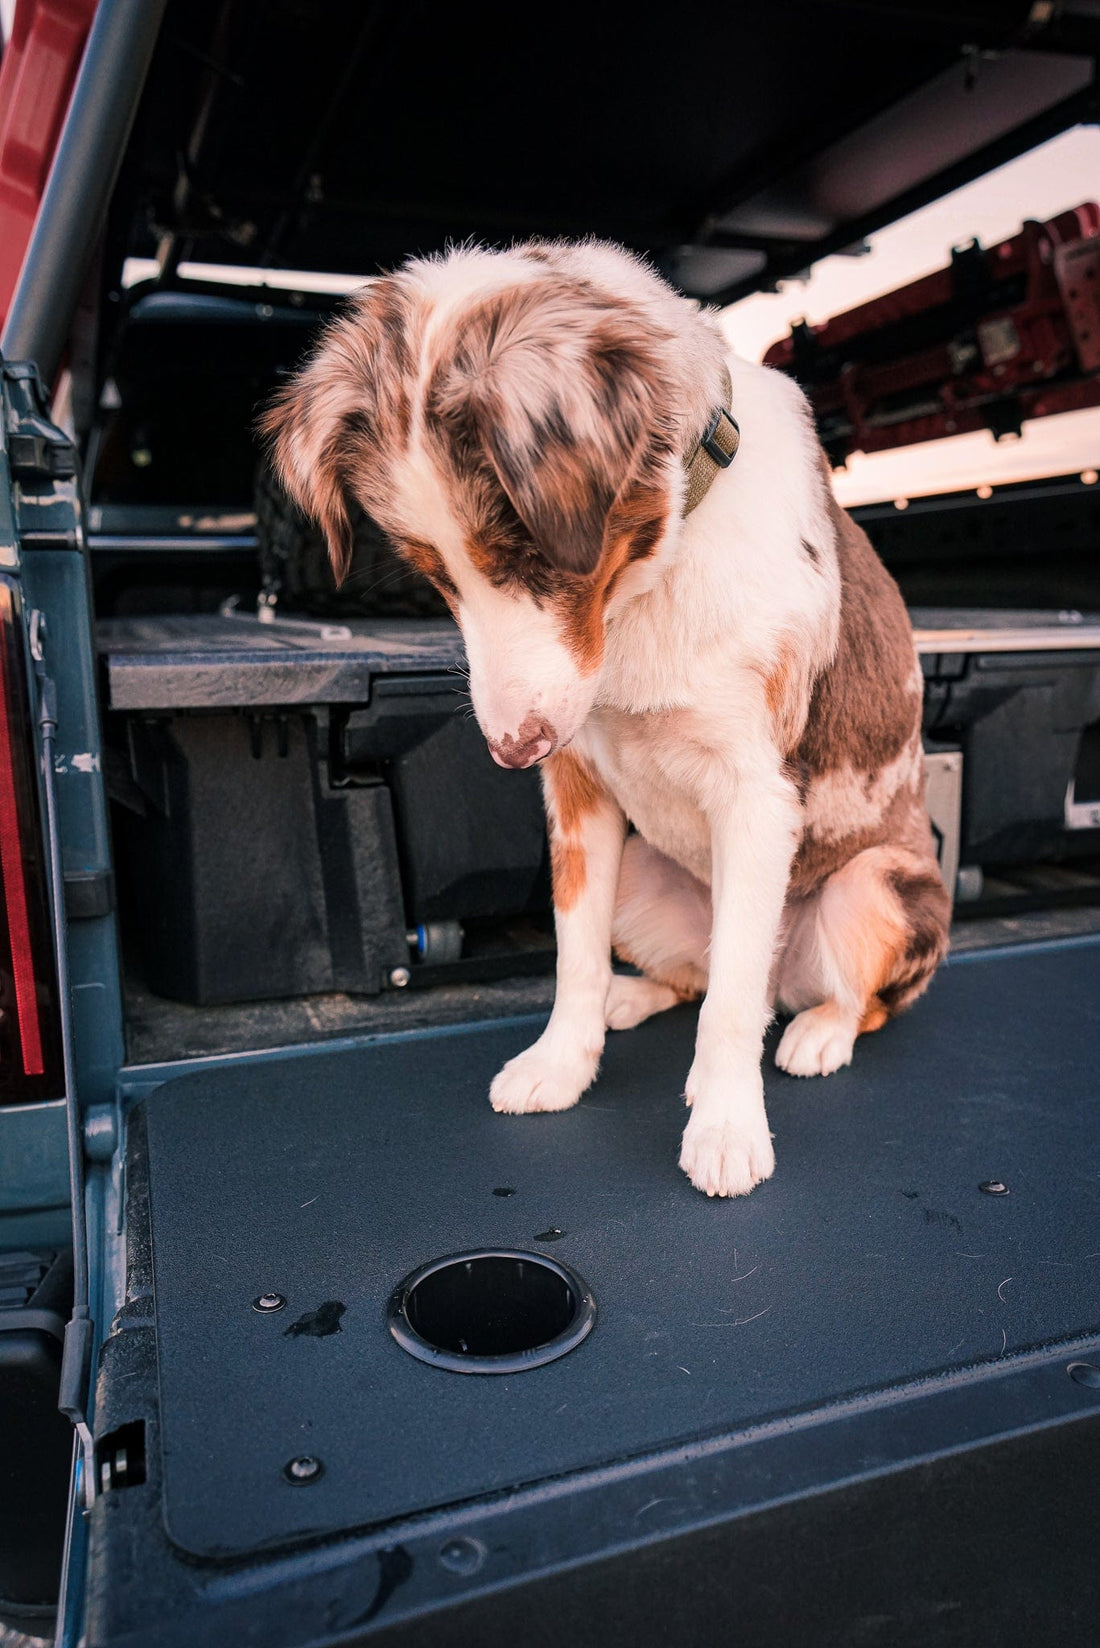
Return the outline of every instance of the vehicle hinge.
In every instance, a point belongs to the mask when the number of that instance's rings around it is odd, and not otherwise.
[[[36,478],[52,479],[71,478],[76,472],[76,457],[70,442],[57,440],[40,434],[13,434],[9,436],[8,449],[9,464],[13,479]]]

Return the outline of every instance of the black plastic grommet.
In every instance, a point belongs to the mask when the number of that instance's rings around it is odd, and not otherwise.
[[[391,1295],[387,1315],[389,1328],[400,1347],[425,1363],[454,1372],[490,1374],[516,1373],[541,1366],[573,1350],[590,1333],[596,1318],[595,1300],[584,1281],[569,1267],[542,1254],[517,1250],[483,1249],[445,1256],[431,1261],[406,1277]]]

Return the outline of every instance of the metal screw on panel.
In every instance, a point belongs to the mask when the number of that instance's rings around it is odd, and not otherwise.
[[[1009,1187],[1004,1182],[996,1180],[989,1180],[981,1183],[978,1188],[982,1192],[991,1195],[1004,1195],[1009,1194]]]
[[[389,973],[389,983],[396,988],[404,988],[409,984],[411,976],[409,968],[402,966],[396,966]]]
[[[258,1312],[268,1314],[279,1311],[285,1307],[286,1299],[278,1292],[268,1291],[256,1298],[253,1302],[253,1309]]]
[[[1100,1390],[1100,1366],[1087,1362],[1073,1362],[1067,1366],[1068,1375],[1077,1383],[1088,1388]]]
[[[324,1473],[321,1461],[311,1456],[299,1456],[290,1460],[284,1467],[284,1475],[290,1483],[301,1485],[316,1481]]]
[[[466,1536],[454,1538],[446,1542],[439,1551],[439,1563],[451,1572],[466,1576],[472,1575],[479,1571],[484,1562],[487,1552],[485,1546],[478,1540]]]

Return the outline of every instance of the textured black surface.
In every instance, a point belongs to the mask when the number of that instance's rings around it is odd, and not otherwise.
[[[112,710],[248,707],[369,701],[372,680],[381,676],[450,669],[464,658],[459,633],[451,620],[359,619],[332,625],[304,620],[264,625],[246,615],[185,614],[100,620],[96,628],[97,648],[104,662],[107,703]]]
[[[25,1251],[0,1256],[0,1493],[0,1648],[4,1641],[4,1619],[18,1619],[27,1632],[50,1629],[58,1590],[72,1449],[72,1426],[58,1411],[62,1340],[72,1304],[72,1253]]]
[[[187,1075],[146,1098],[168,1533],[187,1550],[212,1556],[373,1522],[615,1458],[1090,1329],[1097,1322],[1096,1267],[1100,1244],[1100,1142],[1094,1122],[1100,943],[956,962],[910,1015],[859,1045],[854,1068],[821,1082],[798,1082],[768,1069],[769,1110],[780,1160],[776,1178],[746,1200],[719,1204],[694,1193],[675,1165],[694,1015],[684,1009],[610,1041],[602,1079],[576,1110],[556,1117],[498,1118],[484,1096],[495,1067],[531,1037],[529,1025],[491,1026],[404,1038],[362,1050]],[[390,1288],[418,1263],[465,1246],[533,1246],[551,1226],[565,1231],[551,1251],[580,1270],[597,1296],[599,1325],[583,1346],[557,1363],[511,1378],[474,1380],[428,1368],[403,1355],[384,1328]],[[282,1320],[253,1313],[251,1299],[271,1287],[285,1295],[294,1318],[328,1300],[346,1305],[339,1334],[286,1338]],[[283,1483],[282,1465],[304,1451],[324,1461],[324,1478],[304,1490]],[[995,1177],[1011,1186],[1007,1197],[982,1196],[977,1185]]]
[[[172,1002],[152,994],[136,974],[126,977],[128,1050],[132,1065],[145,1065],[191,1057],[251,1051],[319,1041],[343,1035],[359,1035],[453,1025],[471,1019],[486,1020],[548,1010],[554,991],[553,974],[535,978],[514,977],[489,983],[433,986],[430,990],[388,991],[372,998],[328,994],[287,1000],[201,1008]],[[958,952],[1100,931],[1100,907],[1043,909],[1001,919],[991,917],[955,919],[952,930],[952,950]]]
[[[377,1648],[558,1648],[712,1648],[729,1643],[741,1648],[1018,1648],[1056,1648],[1093,1641],[1100,1586],[1092,1517],[1081,1509],[1095,1506],[1100,1455],[1100,1422],[1003,1441],[982,1453],[948,1457],[898,1477],[853,1483],[820,1497],[800,1498],[741,1521],[696,1529],[686,1538],[618,1552],[599,1564],[541,1575],[531,1583],[377,1633]]]
[[[266,719],[233,714],[189,715],[111,727],[116,768],[134,804],[116,809],[122,903],[126,925],[136,936],[148,981],[162,995],[200,1004],[301,995],[334,989],[378,993],[389,969],[408,960],[392,806],[384,784],[341,787],[330,783],[324,731],[312,715],[291,712]]]

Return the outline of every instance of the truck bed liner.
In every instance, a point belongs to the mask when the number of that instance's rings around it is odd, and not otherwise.
[[[228,1062],[166,1082],[141,1100],[147,1130],[165,1520],[171,1541],[196,1558],[225,1558],[374,1526],[700,1441],[843,1416],[855,1399],[874,1410],[1036,1360],[1066,1385],[1064,1345],[1100,1334],[1100,1140],[1094,1122],[1100,940],[1089,938],[953,959],[911,1014],[858,1044],[854,1067],[824,1081],[798,1082],[765,1065],[778,1175],[746,1200],[713,1202],[693,1191],[675,1164],[695,1014],[683,1008],[609,1041],[602,1077],[576,1110],[557,1116],[498,1118],[485,1100],[494,1069],[532,1037],[530,1020],[407,1034],[346,1051]],[[543,1251],[575,1267],[597,1297],[598,1323],[588,1340],[558,1362],[509,1377],[463,1377],[406,1356],[386,1331],[385,1302],[398,1280],[426,1260],[462,1249],[501,1246]],[[339,1331],[320,1337],[285,1330],[329,1300],[344,1305]],[[324,1476],[302,1489],[283,1481],[285,1462],[304,1452],[323,1461]],[[251,1302],[271,1289],[286,1297],[287,1310],[265,1318]],[[836,1461],[840,1477],[868,1465],[856,1457]],[[985,1181],[1004,1181],[1008,1195],[983,1194]]]

